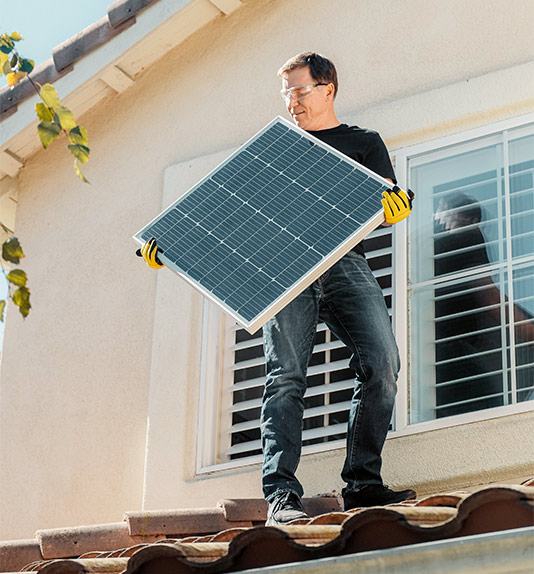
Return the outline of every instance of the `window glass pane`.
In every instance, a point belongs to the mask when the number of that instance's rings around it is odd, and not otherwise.
[[[528,265],[513,271],[513,289],[515,304],[513,309],[514,325],[515,363],[517,398],[518,402],[534,399],[534,265]]]
[[[511,231],[512,239],[512,256],[516,258],[523,257],[532,253],[532,246],[534,242],[534,185],[533,181],[534,163],[534,133],[511,140],[509,146],[510,166],[509,170],[510,188]]]
[[[410,185],[416,192],[416,204],[410,219],[410,232],[411,258],[410,277],[413,284],[433,279],[436,273],[440,275],[457,272],[464,268],[478,267],[504,260],[505,250],[501,226],[497,224],[502,218],[502,201],[498,200],[503,196],[502,169],[502,144],[494,143],[473,151],[453,153],[449,150],[440,154],[433,154],[427,163],[420,158],[410,170]],[[479,247],[484,244],[485,255]]]
[[[506,339],[506,320],[501,301],[503,286],[499,279],[485,273],[466,279],[448,282],[439,287],[429,286],[414,290],[413,299],[412,346],[415,342],[412,360],[419,367],[412,370],[413,385],[412,390],[411,419],[412,423],[503,405],[506,393],[506,369],[508,360],[502,344]]]
[[[532,125],[418,156],[409,162],[410,187],[416,192],[417,202],[409,222],[410,267],[409,271],[410,319],[410,422],[415,423],[534,399],[534,191],[533,180],[534,158],[534,136]]]

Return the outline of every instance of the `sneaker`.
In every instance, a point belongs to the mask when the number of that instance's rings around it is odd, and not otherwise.
[[[382,506],[416,498],[416,492],[410,489],[399,491],[393,491],[386,486],[388,485],[374,484],[364,485],[357,490],[347,490],[343,493],[344,503],[344,511],[359,507]]]
[[[284,525],[289,523],[294,520],[298,519],[309,518],[307,514],[304,511],[301,500],[297,495],[290,491],[284,491],[278,495],[269,503],[267,519],[265,526],[271,526]]]

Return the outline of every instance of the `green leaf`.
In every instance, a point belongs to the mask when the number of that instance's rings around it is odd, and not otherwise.
[[[52,122],[54,118],[54,114],[45,104],[40,102],[35,105],[35,109],[38,117],[41,121],[46,122]]]
[[[19,71],[29,73],[27,74],[31,73],[34,68],[35,64],[33,60],[26,59],[22,58],[20,61]]]
[[[20,258],[25,257],[24,253],[18,240],[16,237],[11,237],[3,243],[2,248],[2,258],[6,261],[18,264],[20,263]]]
[[[10,36],[11,40],[15,41],[19,41],[23,39],[20,33],[15,31],[10,34]]]
[[[55,88],[50,84],[44,84],[41,88],[40,94],[41,98],[46,105],[51,108],[54,109],[61,106],[57,92]]]
[[[73,115],[71,111],[67,108],[60,105],[53,108],[56,113],[60,124],[62,129],[69,130],[73,129],[77,125]]]
[[[10,63],[12,69],[14,69],[16,66],[18,62],[18,57],[16,53],[14,53]]]
[[[6,277],[7,277],[8,281],[17,286],[22,287],[26,285],[27,281],[27,275],[23,270],[19,269],[14,269],[8,273]]]
[[[6,54],[8,54],[12,51],[14,47],[14,43],[10,37],[6,34],[2,34],[0,37],[0,51]]]
[[[12,69],[9,60],[9,58],[7,58],[4,62],[2,66],[2,72],[6,75],[12,72]]]
[[[76,174],[83,182],[91,184],[89,183],[91,182],[87,180],[81,171],[77,160],[75,160],[74,165],[75,170]]]
[[[38,134],[42,144],[45,149],[52,143],[55,141],[61,132],[61,126],[54,122],[43,121],[39,124],[37,128]]]
[[[69,133],[69,137],[70,141],[74,144],[78,144],[87,147],[88,143],[88,136],[87,131],[82,126],[77,126],[71,129]]]
[[[73,145],[69,145],[67,146],[69,150],[74,156],[78,160],[79,160],[83,166],[88,161],[90,152],[89,148],[86,146],[78,144]]]
[[[4,313],[7,301],[6,300],[2,300],[1,302],[0,300],[0,321],[4,322]]]
[[[12,299],[14,304],[18,306],[21,314],[24,318],[28,316],[31,307],[30,300],[30,292],[27,287],[23,286],[16,290],[13,295]]]

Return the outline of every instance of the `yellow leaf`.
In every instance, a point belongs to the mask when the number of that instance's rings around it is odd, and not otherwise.
[[[38,125],[37,129],[40,140],[42,144],[45,149],[52,143],[57,139],[61,132],[61,126],[55,122],[51,122],[43,121]]]
[[[86,183],[90,183],[85,177],[82,173],[81,171],[77,160],[74,161],[74,166],[76,174],[82,181]]]
[[[18,84],[23,78],[27,76],[27,73],[23,72],[11,72],[6,75],[6,79],[8,83],[10,86],[14,86]]]
[[[40,102],[35,104],[35,109],[38,117],[41,121],[48,122],[52,122],[54,119],[54,115],[44,103]]]
[[[9,61],[9,54],[6,54],[2,52],[0,52],[0,76],[3,72],[3,68],[5,63]]]
[[[89,147],[78,144],[68,145],[67,147],[77,160],[83,165],[88,161],[90,153]]]
[[[2,72],[6,75],[14,71],[11,66],[9,59],[9,57],[3,64],[2,68]]]
[[[10,34],[11,39],[15,41],[19,41],[23,39],[19,32],[17,32],[15,31]]]
[[[79,144],[83,146],[88,146],[88,135],[86,129],[81,126],[76,126],[75,128],[71,129],[69,133],[69,137],[70,141],[74,144]]]
[[[58,116],[59,122],[63,130],[70,130],[76,127],[76,122],[72,113],[69,109],[59,105],[54,108],[54,110]]]
[[[40,94],[41,98],[46,105],[50,108],[55,108],[61,106],[57,92],[55,88],[50,84],[44,84],[41,88]]]
[[[31,307],[30,300],[30,292],[27,287],[23,286],[18,288],[14,293],[12,298],[13,303],[19,307],[19,311],[24,318],[28,316]]]

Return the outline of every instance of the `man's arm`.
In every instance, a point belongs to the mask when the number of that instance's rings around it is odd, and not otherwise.
[[[411,213],[414,194],[409,189],[407,193],[397,186],[393,167],[389,155],[388,151],[381,137],[377,132],[373,132],[373,143],[365,157],[364,165],[373,171],[391,182],[393,186],[391,190],[383,193],[383,198],[382,203],[384,210],[385,226],[389,226],[404,219]]]

